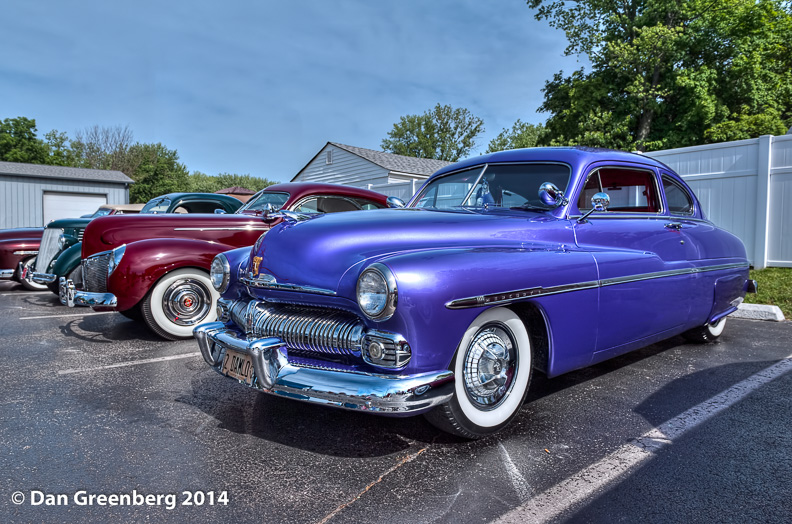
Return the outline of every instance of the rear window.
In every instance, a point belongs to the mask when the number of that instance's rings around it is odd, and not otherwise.
[[[670,214],[681,215],[687,215],[689,216],[694,214],[694,206],[692,198],[685,188],[674,179],[664,175],[662,178],[663,186]]]

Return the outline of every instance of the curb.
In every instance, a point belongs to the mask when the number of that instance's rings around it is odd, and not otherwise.
[[[751,304],[741,303],[736,311],[729,316],[734,318],[738,318],[758,320],[781,321],[785,320],[783,313],[779,307],[774,305]]]

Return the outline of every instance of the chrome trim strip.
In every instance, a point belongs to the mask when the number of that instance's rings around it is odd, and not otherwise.
[[[32,273],[32,276],[28,277],[34,282],[40,284],[45,284],[53,283],[58,278],[56,274],[42,273]]]
[[[15,269],[4,269],[0,270],[0,279],[12,279],[15,272]]]
[[[332,406],[348,410],[387,413],[421,413],[450,400],[454,390],[454,373],[446,370],[410,375],[375,374],[356,371],[335,370],[296,366],[289,362],[282,339],[271,337],[249,341],[240,334],[219,322],[200,324],[193,331],[205,361],[216,371],[222,374],[222,363],[228,349],[250,356],[255,374],[251,387],[263,392],[303,401]]]
[[[724,264],[647,273],[607,279],[555,286],[546,288],[538,287],[509,291],[500,293],[469,297],[449,301],[444,305],[449,309],[460,309],[505,304],[524,299],[568,292],[602,287],[647,280],[730,269],[749,268],[749,263],[734,263],[730,264]]]
[[[280,283],[262,280],[256,278],[252,278],[249,274],[239,280],[245,286],[254,288],[280,290],[293,291],[332,296],[336,295],[335,291],[314,287],[294,284]],[[271,275],[266,276],[271,277]]]
[[[38,254],[38,250],[22,250],[20,251],[14,251],[13,254],[16,255],[36,255]]]
[[[174,228],[174,231],[266,231],[270,229],[269,227],[254,227],[192,227]]]

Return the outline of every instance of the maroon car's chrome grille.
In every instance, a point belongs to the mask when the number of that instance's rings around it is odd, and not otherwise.
[[[359,355],[364,335],[364,326],[358,317],[345,311],[333,309],[265,303],[252,301],[249,306],[232,308],[231,315],[237,325],[244,326],[248,334],[258,338],[269,337],[277,337],[284,341],[289,349],[331,355]]]
[[[82,265],[83,285],[85,290],[89,292],[107,292],[107,272],[112,253],[108,253],[92,256],[82,261]]]

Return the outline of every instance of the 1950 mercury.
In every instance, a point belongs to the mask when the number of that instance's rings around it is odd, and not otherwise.
[[[499,431],[519,413],[534,369],[552,377],[679,334],[703,342],[721,335],[727,317],[756,285],[748,279],[749,264],[740,239],[708,222],[688,185],[665,165],[639,154],[584,148],[536,148],[488,154],[451,165],[435,173],[411,200],[408,208],[369,212],[364,219],[352,213],[283,222],[260,239],[254,247],[220,254],[212,262],[211,279],[221,294],[219,320],[194,329],[203,357],[214,370],[264,392],[354,410],[394,415],[425,414],[439,428],[471,439]]]

